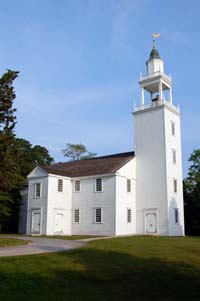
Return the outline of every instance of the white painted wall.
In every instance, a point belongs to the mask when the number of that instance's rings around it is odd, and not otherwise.
[[[180,141],[180,118],[176,113],[165,106],[159,106],[151,109],[141,110],[134,114],[135,136],[136,166],[136,179],[137,219],[137,233],[141,234],[145,233],[145,213],[150,212],[156,212],[158,220],[158,234],[163,235],[183,235],[183,211],[182,188],[181,146]],[[181,225],[177,226],[174,222],[174,198],[180,211]],[[172,163],[171,148],[177,148],[178,161],[175,167]],[[172,137],[171,132],[171,120],[175,120],[177,124],[177,137]],[[179,192],[175,197],[173,193],[173,177],[178,178]]]
[[[134,158],[117,171],[116,176],[116,194],[115,217],[115,235],[135,234],[136,232],[136,187],[135,183],[136,173],[135,167],[136,169],[135,163],[136,159]],[[132,219],[131,223],[127,223],[127,209],[131,209],[132,215]],[[131,179],[131,192],[127,192],[127,179]]]
[[[80,223],[78,224],[72,222],[72,235],[80,234],[101,235],[114,235],[115,231],[114,227],[115,223],[115,216],[114,212],[115,204],[115,176],[102,176],[103,183],[103,192],[95,192],[95,179],[101,177],[100,175],[96,177],[83,177],[78,179],[81,181],[81,192],[74,192],[74,182],[76,179],[71,180],[73,184],[72,205],[72,213],[74,209],[80,209]],[[94,209],[97,207],[103,207],[103,220],[101,224],[96,224],[94,221]]]
[[[41,213],[40,234],[44,235],[46,234],[47,216],[47,206],[48,186],[48,175],[45,171],[40,168],[36,167],[31,173],[28,177],[29,186],[28,189],[28,196],[27,217],[27,223],[26,234],[32,234],[32,228],[31,230],[32,220],[32,211],[34,210],[41,209]],[[35,183],[39,183],[37,182],[41,182],[42,187],[41,196],[40,198],[35,198],[34,193],[34,189]]]
[[[63,234],[64,235],[71,235],[71,219],[72,197],[72,188],[71,179],[62,176],[52,175],[50,174],[48,177],[48,187],[47,216],[47,230],[46,234],[49,235]],[[63,223],[64,221],[64,229],[63,233],[57,233],[55,227],[55,220],[57,211],[59,213],[63,213],[64,218]],[[63,181],[63,192],[58,192],[58,179],[62,179]]]
[[[166,145],[166,169],[167,191],[168,205],[169,235],[184,235],[185,232],[184,227],[184,212],[183,203],[182,170],[182,164],[181,141],[180,116],[169,109],[165,109],[164,112],[165,136],[166,137],[165,141]],[[172,163],[172,149],[176,149],[177,159],[177,163],[175,164]],[[179,213],[179,223],[175,225],[175,218],[174,209],[178,207]],[[171,133],[171,121],[175,122],[175,137]],[[177,193],[174,193],[173,179],[177,179]]]
[[[156,72],[160,72],[159,71],[163,73],[164,71],[164,64],[163,60],[159,59],[151,59],[153,60],[149,60],[147,64],[147,74],[151,74]]]
[[[154,109],[140,111],[134,115],[135,135],[136,168],[136,196],[137,202],[136,206],[137,214],[137,234],[145,234],[145,220],[144,215],[147,210],[154,209],[158,212],[158,231],[160,235],[168,235],[168,226],[167,217],[168,213],[167,206],[166,171],[165,150],[164,125],[164,119],[163,108],[157,107]]]
[[[71,235],[71,211],[72,203],[71,205],[72,197],[72,190],[71,179],[65,177],[54,175],[48,175],[42,168],[36,167],[31,173],[28,178],[29,180],[28,208],[27,217],[27,234],[32,234],[31,228],[32,222],[32,211],[40,208],[41,214],[41,234],[46,235],[54,235],[58,234],[65,235]],[[55,230],[55,220],[56,212],[63,213],[64,218],[63,219],[64,226],[63,233],[57,233]],[[37,182],[41,182],[42,188],[41,198],[35,198],[34,191],[35,183],[39,183]],[[63,192],[58,192],[58,179],[63,179]]]

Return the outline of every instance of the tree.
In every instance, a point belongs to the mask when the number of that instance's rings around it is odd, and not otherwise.
[[[45,165],[50,165],[54,161],[53,159],[46,148],[39,145],[32,147],[31,143],[25,139],[17,138],[15,141],[16,154],[17,161],[20,169],[20,173],[23,177],[25,181],[28,174],[38,165],[44,166]]]
[[[75,144],[67,143],[66,149],[63,150],[64,156],[69,158],[70,161],[86,159],[92,158],[96,156],[96,153],[92,153],[88,151],[86,147],[82,144]]]
[[[200,235],[200,149],[196,149],[198,150],[194,150],[189,159],[189,162],[191,162],[191,164],[188,171],[188,177],[184,180],[183,184],[184,190],[184,194],[185,214],[185,218],[186,234],[189,235]]]
[[[13,108],[14,101],[16,97],[13,85],[14,81],[18,75],[17,71],[8,70],[0,79],[0,230],[7,231],[16,231],[18,222],[18,211],[21,198],[20,191],[25,181],[27,176],[34,167],[39,164],[42,165],[47,165],[53,162],[53,158],[49,154],[47,149],[41,146],[37,145],[33,147],[32,146],[29,141],[17,138],[15,136],[14,130],[16,122],[16,115],[15,117],[16,108]]]
[[[14,91],[13,82],[16,78],[18,76],[18,72],[9,70],[0,78],[0,191],[6,191],[6,192],[16,186],[16,178],[18,178],[18,169],[16,160],[14,159],[15,155],[14,143],[15,139],[14,129],[16,122],[16,118],[15,114],[16,110],[13,106],[13,103],[16,96]]]
[[[39,145],[37,145],[32,148],[32,157],[34,161],[35,166],[38,165],[42,166],[47,165],[48,165],[52,164],[54,160],[49,154],[48,150],[46,148]]]
[[[18,165],[20,169],[20,173],[24,179],[25,179],[30,172],[34,167],[35,166],[32,157],[32,146],[30,142],[24,139],[18,138],[15,139],[16,158]]]
[[[13,102],[16,97],[13,85],[14,81],[18,75],[17,71],[6,70],[8,71],[0,78],[0,210],[1,224],[4,219],[8,218],[12,211],[11,207],[14,201],[12,193],[20,184],[22,180],[17,163],[15,159],[16,153],[14,146],[15,138],[14,129],[16,122],[16,118],[15,114],[16,110],[13,106]]]

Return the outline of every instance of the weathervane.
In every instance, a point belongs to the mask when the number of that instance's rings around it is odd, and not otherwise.
[[[153,43],[153,47],[155,47],[155,39],[160,37],[160,33],[153,33],[152,35]]]

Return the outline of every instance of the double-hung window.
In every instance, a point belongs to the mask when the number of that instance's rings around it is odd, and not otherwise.
[[[80,180],[75,180],[74,185],[74,191],[76,192],[80,192],[81,188]]]
[[[95,182],[95,191],[98,192],[102,192],[103,190],[102,178],[97,178]]]
[[[132,213],[131,209],[127,209],[127,222],[130,223],[131,223],[132,219]]]
[[[74,209],[73,214],[73,222],[75,223],[79,223],[80,221],[80,210],[78,209]]]
[[[41,182],[37,182],[39,183],[35,183],[34,188],[34,197],[37,198],[41,198]]]
[[[63,192],[63,179],[58,179],[58,192]]]
[[[175,136],[175,122],[171,121],[171,132],[172,136]]]
[[[172,163],[175,164],[176,164],[177,160],[177,154],[175,149],[172,149]]]
[[[127,179],[127,192],[131,192],[131,180],[129,179]]]
[[[179,222],[179,212],[178,208],[176,208],[174,209],[174,213],[175,217],[174,215],[175,219],[175,224],[178,224]]]
[[[95,208],[95,223],[102,223],[102,213],[103,209],[101,208]]]
[[[174,193],[177,193],[177,179],[173,179],[173,183]]]

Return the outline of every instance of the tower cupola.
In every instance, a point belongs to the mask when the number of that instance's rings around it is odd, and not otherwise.
[[[139,81],[141,93],[141,109],[147,106],[145,99],[150,95],[150,101],[149,105],[154,106],[163,105],[163,103],[167,103],[172,105],[172,83],[171,76],[166,74],[164,71],[164,62],[161,58],[159,53],[155,45],[155,38],[159,37],[159,34],[153,34],[153,47],[150,53],[149,59],[146,62],[147,71],[146,75],[140,74],[140,79]]]
[[[164,73],[164,62],[160,57],[159,53],[154,44],[150,54],[149,58],[146,63],[147,69],[147,74],[152,74],[157,72],[161,72]]]

